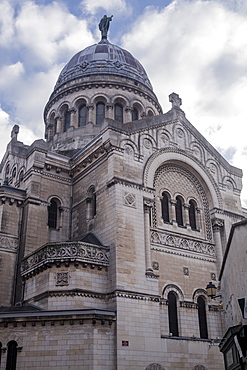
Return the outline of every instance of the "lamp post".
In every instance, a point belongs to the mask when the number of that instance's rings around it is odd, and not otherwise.
[[[218,297],[221,297],[221,295],[216,295],[216,290],[217,290],[215,285],[211,282],[210,281],[206,287],[207,296],[211,298],[212,299],[214,299]]]

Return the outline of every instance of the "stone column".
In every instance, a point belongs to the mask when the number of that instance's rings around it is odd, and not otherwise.
[[[185,225],[188,229],[191,228],[189,217],[189,209],[190,205],[188,204],[184,204],[184,208],[185,212],[184,211],[185,220],[184,218]]]
[[[89,197],[87,198],[86,199],[86,220],[88,221],[92,219],[92,199],[93,198]]]
[[[125,112],[126,112],[125,116],[124,123],[129,122],[133,121],[132,120],[132,112],[131,107],[127,106],[126,105]]]
[[[70,127],[73,126],[74,128],[78,127],[77,116],[76,114],[77,112],[75,108],[71,108],[69,111],[71,114]]]
[[[176,200],[170,200],[171,206],[171,220],[172,224],[177,224],[176,217]]]
[[[217,268],[218,274],[219,274],[221,267],[223,256],[221,238],[221,229],[222,229],[224,225],[224,221],[220,219],[216,218],[215,217],[212,221],[212,224],[214,239],[216,250],[216,256]]]
[[[151,263],[151,255],[150,236],[150,211],[153,205],[153,204],[152,200],[148,199],[144,199],[144,223],[145,243],[145,256],[146,268],[146,272],[151,272],[153,271]]]
[[[94,123],[93,114],[94,106],[93,104],[89,104],[87,105],[88,113],[88,123],[94,124],[92,123]],[[96,125],[96,122],[95,123]]]
[[[106,109],[107,113],[106,118],[114,119],[114,108],[113,104],[107,104]]]
[[[55,118],[57,122],[57,131],[58,135],[60,132],[61,134],[63,130],[62,129],[62,120],[61,116],[58,116]]]

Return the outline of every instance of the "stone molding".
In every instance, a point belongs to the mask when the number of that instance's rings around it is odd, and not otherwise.
[[[196,240],[193,238],[185,237],[180,236],[154,229],[151,229],[151,237],[150,235],[151,249],[158,250],[156,246],[161,246],[163,247],[162,251],[169,253],[172,253],[171,249],[178,254],[183,251],[191,253],[200,255],[201,260],[205,257],[209,257],[215,260],[216,256],[215,247],[213,243],[202,241]],[[195,257],[188,254],[188,257]]]
[[[0,233],[0,250],[16,253],[18,246],[18,238],[13,236],[1,235]]]
[[[55,264],[59,267],[63,262],[66,266],[72,263],[76,264],[79,263],[83,263],[85,267],[89,264],[91,268],[96,266],[101,269],[103,267],[109,267],[109,247],[98,246],[87,243],[77,241],[77,242],[48,243],[30,255],[24,258],[22,264],[21,274],[24,279],[28,278],[36,274],[41,272],[48,267],[50,267]]]

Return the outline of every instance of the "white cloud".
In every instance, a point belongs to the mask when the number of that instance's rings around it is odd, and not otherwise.
[[[124,14],[130,14],[132,13],[132,9],[130,5],[124,0],[100,0],[102,1],[94,0],[84,0],[81,2],[81,6],[84,11],[85,12],[89,14],[95,15],[99,9],[103,9],[110,14],[111,12],[111,14],[115,13],[117,17],[118,16]]]
[[[2,1],[0,5],[0,46],[4,47],[9,46],[9,45],[13,38],[14,32],[13,18],[14,14],[13,8],[11,6],[8,1]]]
[[[130,32],[123,37],[123,46],[130,51],[141,61],[148,73],[157,95],[165,111],[170,109],[168,95],[174,91],[179,94],[183,101],[182,108],[191,122],[209,141],[213,145],[221,150],[222,154],[227,154],[232,165],[246,167],[246,157],[243,153],[246,140],[243,134],[246,123],[245,110],[247,91],[247,40],[245,36],[247,32],[247,14],[241,11],[242,7],[240,2],[233,9],[227,1],[178,0],[173,2],[167,7],[162,9],[148,7],[143,15],[137,19]],[[244,182],[243,199],[247,199],[247,171],[244,171]],[[230,147],[235,147],[237,152],[226,150]]]

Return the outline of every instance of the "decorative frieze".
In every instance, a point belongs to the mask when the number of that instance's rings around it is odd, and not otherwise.
[[[215,248],[212,243],[204,242],[187,237],[183,237],[164,232],[159,231],[155,230],[151,230],[151,244],[171,248],[178,250],[185,250],[194,253],[215,258],[216,257]]]
[[[106,268],[109,264],[109,248],[90,244],[81,242],[77,242],[53,243],[48,243],[38,250],[25,258],[24,259],[22,265],[22,277],[28,278],[30,274],[41,272],[44,269],[51,266],[53,264],[59,265],[64,262],[66,265],[70,263],[82,263],[100,267],[105,266]]]
[[[18,243],[18,239],[16,237],[10,236],[4,236],[0,235],[0,250],[2,250],[10,252],[15,252],[17,251]]]

